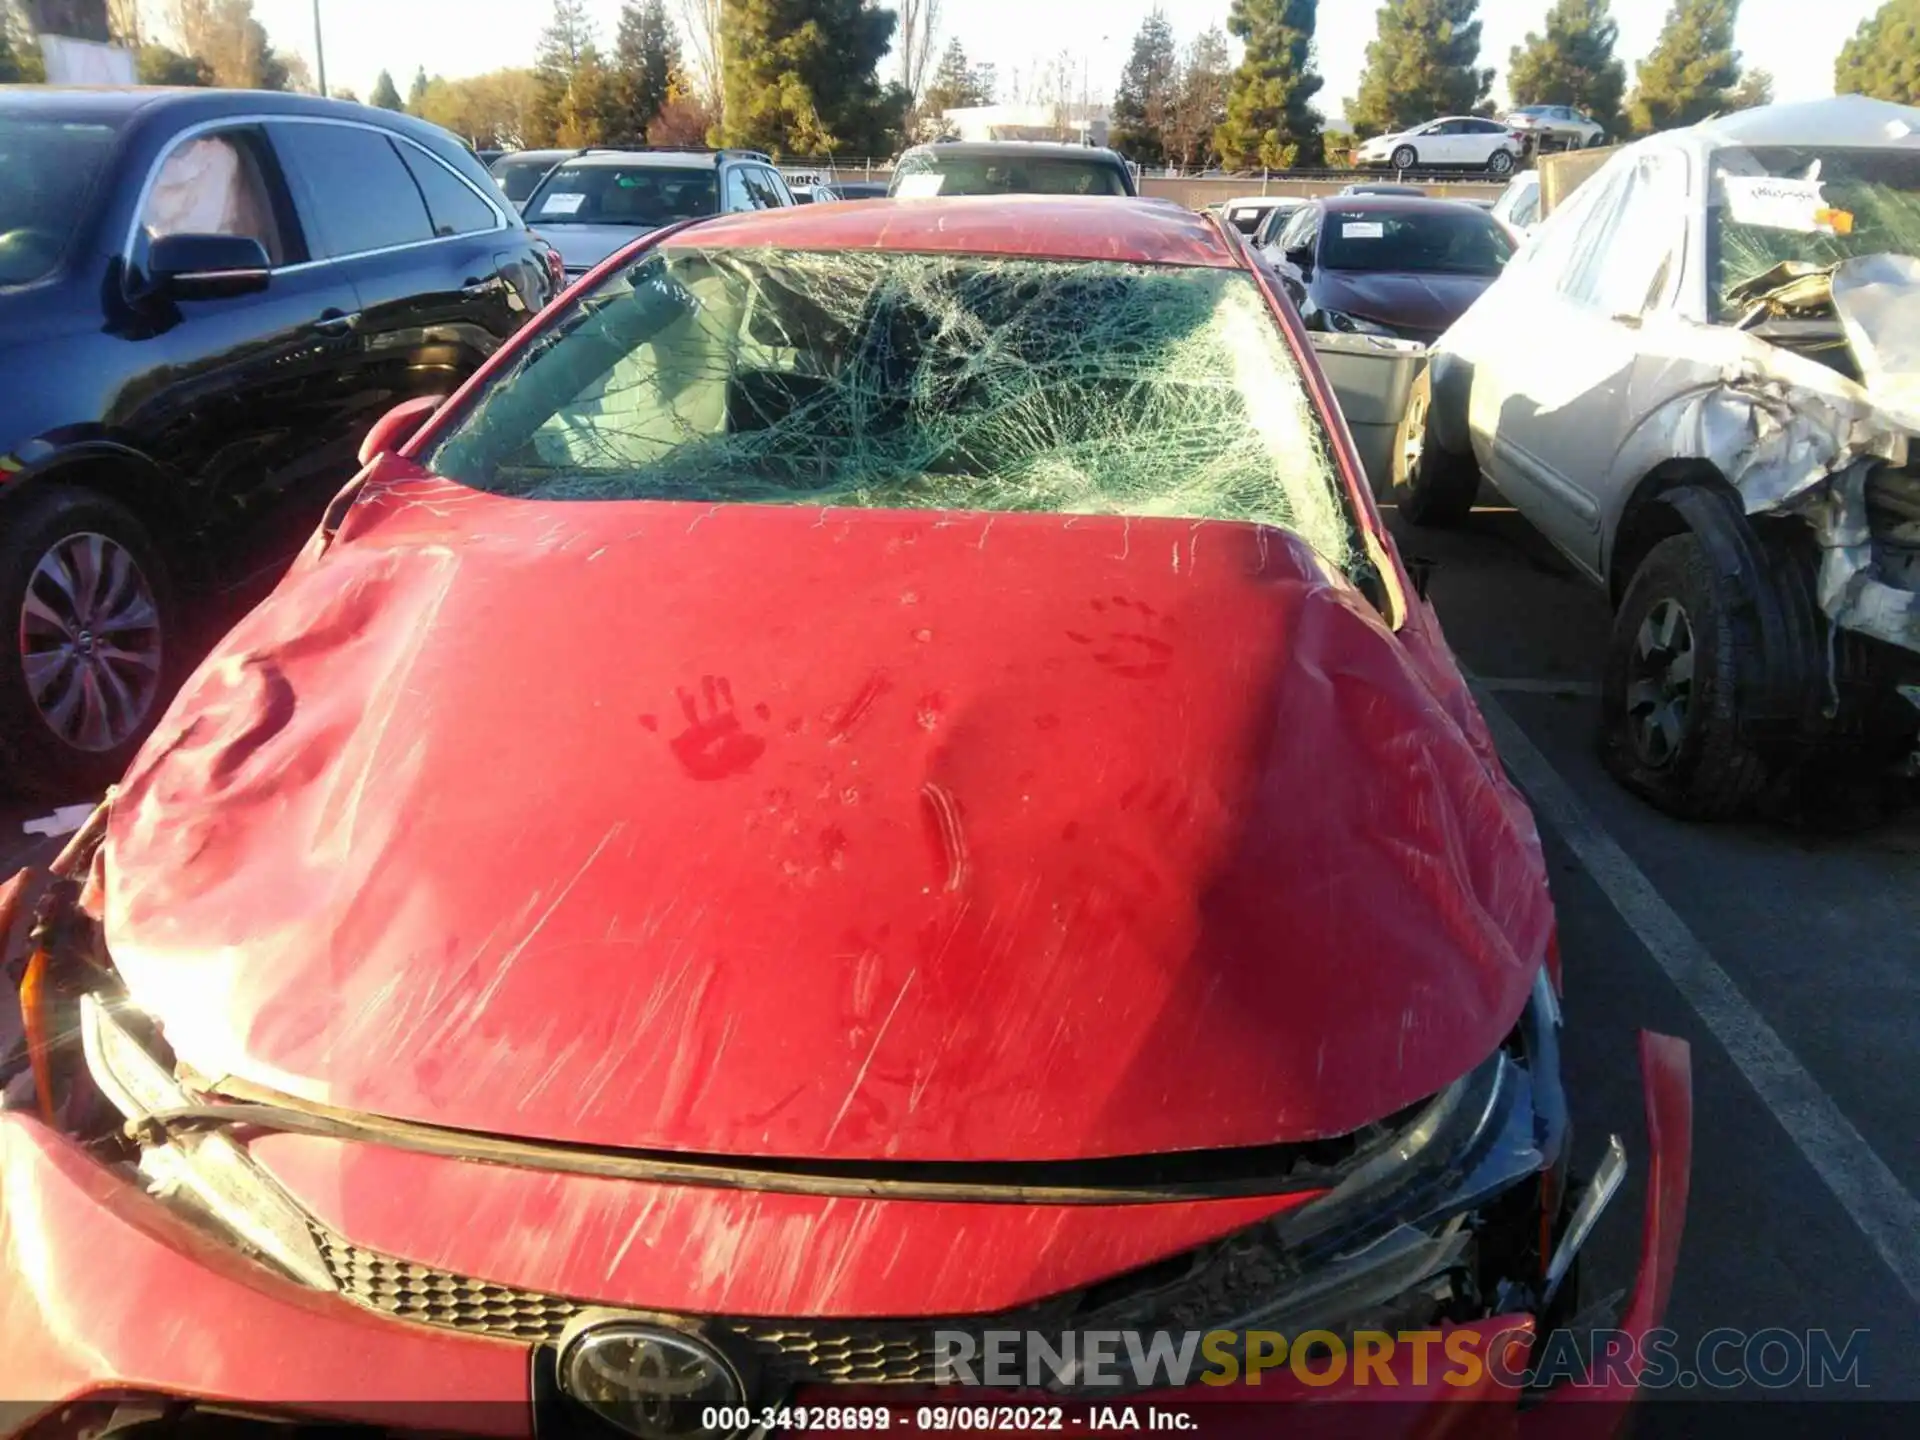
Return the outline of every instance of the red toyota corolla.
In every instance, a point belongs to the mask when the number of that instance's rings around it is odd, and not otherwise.
[[[602,266],[438,411],[400,410],[370,436],[367,464],[276,592],[199,668],[121,786],[55,868],[11,888],[39,911],[21,989],[29,1042],[0,1117],[0,1389],[10,1427],[65,1434],[126,1407],[515,1432],[593,1414],[646,1439],[743,1433],[789,1404],[878,1405],[937,1424],[1002,1331],[1065,1343],[1090,1333],[1321,1332],[1319,1355],[1361,1330],[1443,1332],[1449,1356],[1498,1352],[1471,1386],[1437,1364],[1390,1399],[1500,1395],[1535,1333],[1573,1313],[1567,1266],[1620,1175],[1616,1150],[1584,1181],[1568,1173],[1551,908],[1535,830],[1362,485],[1350,441],[1295,319],[1237,240],[1206,219],[1153,202],[1016,198],[838,205],[731,217],[653,236]],[[1644,1334],[1665,1306],[1685,1202],[1690,1110],[1685,1046],[1650,1036],[1647,1250],[1619,1327]],[[1030,1396],[1141,1395],[1141,1374],[1103,1391],[1070,1363],[1039,1376]],[[1354,1395],[1280,1367],[1230,1393]],[[1199,1362],[1151,1383],[1217,1401]]]

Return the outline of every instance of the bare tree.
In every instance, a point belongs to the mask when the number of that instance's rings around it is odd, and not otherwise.
[[[917,106],[922,97],[934,60],[934,47],[938,38],[941,0],[896,0],[898,23],[894,43],[901,64],[901,81]]]
[[[688,60],[702,101],[710,112],[716,115],[720,113],[723,101],[723,0],[678,0]]]

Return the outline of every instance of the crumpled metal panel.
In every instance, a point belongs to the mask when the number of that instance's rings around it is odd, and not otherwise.
[[[1451,667],[1418,622],[1400,637],[1293,536],[1254,525],[1039,514],[952,514],[630,502],[532,502],[478,494],[390,461],[323,552],[316,545],[192,678],[127,777],[106,847],[106,938],[132,992],[194,1068],[364,1112],[513,1135],[722,1154],[885,1160],[1055,1159],[1276,1143],[1344,1133],[1433,1093],[1488,1054],[1515,1021],[1546,947],[1552,916],[1532,819],[1500,773]]]

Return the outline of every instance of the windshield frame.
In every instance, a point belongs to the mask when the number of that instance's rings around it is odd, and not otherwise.
[[[63,272],[81,251],[85,234],[102,218],[103,198],[112,194],[111,179],[128,132],[132,114],[103,111],[70,115],[26,105],[0,105],[0,126],[98,130],[106,133],[97,151],[98,160],[85,180],[71,195],[72,206],[48,263],[35,274],[14,278],[0,277],[0,290],[14,289],[43,283]],[[22,226],[16,229],[46,228]]]

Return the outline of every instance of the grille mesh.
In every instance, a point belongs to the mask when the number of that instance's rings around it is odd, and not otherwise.
[[[399,1319],[530,1342],[555,1342],[574,1317],[593,1304],[455,1275],[357,1247],[317,1227],[315,1233],[327,1267],[345,1297]],[[904,1324],[851,1321],[784,1321],[720,1318],[710,1321],[714,1333],[731,1337],[756,1353],[763,1366],[792,1382],[841,1384],[934,1383],[932,1330]]]

